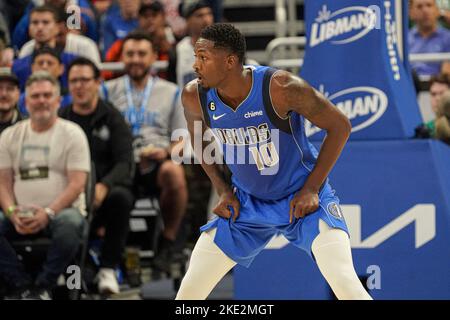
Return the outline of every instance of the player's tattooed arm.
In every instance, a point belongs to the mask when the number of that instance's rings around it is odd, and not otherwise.
[[[313,88],[302,79],[284,71],[278,71],[273,76],[270,87],[270,91],[273,105],[279,115],[283,117],[287,116],[292,112],[299,113],[315,125],[327,131],[327,135],[324,140],[315,166],[304,185],[291,202],[291,207],[290,216],[301,217],[307,214],[315,211],[318,207],[318,193],[342,151],[351,131],[351,125],[346,116],[320,93]]]
[[[304,80],[295,76],[288,72],[279,70],[274,74],[271,83],[271,95],[274,106],[279,114],[284,117],[291,112],[296,112],[302,115],[312,123],[317,126],[325,130],[333,127],[337,122],[339,126],[349,127],[350,123],[343,113],[337,108],[320,93],[312,87]]]
[[[208,164],[203,161],[203,151],[211,142],[203,139],[205,132],[208,128],[204,120],[199,98],[196,79],[185,86],[182,93],[182,104],[184,108],[184,113],[191,138],[191,144],[197,158],[200,162],[202,167],[210,179],[217,191],[220,197],[219,202],[213,210],[214,213],[225,218],[230,218],[232,214],[229,207],[233,208],[233,217],[234,221],[239,215],[240,205],[229,184],[227,184],[223,177],[223,174],[220,170],[218,164]],[[196,141],[201,141],[202,145],[201,148],[195,148],[194,143]],[[201,130],[198,130],[199,125],[195,126],[196,122],[201,124]],[[201,135],[200,139],[193,139],[197,135]]]

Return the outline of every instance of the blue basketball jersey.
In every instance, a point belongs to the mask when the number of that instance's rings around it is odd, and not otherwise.
[[[286,119],[279,116],[272,105],[269,88],[272,77],[277,70],[263,66],[245,66],[252,70],[252,87],[246,99],[234,110],[223,102],[219,97],[216,89],[205,89],[198,85],[200,99],[206,124],[212,129],[216,137],[221,144],[225,162],[232,174],[232,183],[239,188],[260,199],[277,200],[301,189],[316,162],[318,152],[307,139],[304,128],[304,117],[292,111]]]

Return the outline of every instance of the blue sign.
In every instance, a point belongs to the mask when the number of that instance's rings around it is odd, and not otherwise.
[[[301,76],[330,100],[350,119],[353,127],[351,140],[402,139],[414,136],[414,128],[422,122],[414,88],[407,59],[401,59],[401,53],[407,53],[404,27],[402,32],[397,32],[400,26],[404,26],[407,21],[402,21],[398,24],[396,20],[396,10],[406,11],[407,1],[403,1],[404,7],[396,9],[395,0],[342,0],[338,1],[322,0],[305,0],[305,18],[307,42],[304,64],[301,70]],[[308,122],[305,127],[307,134],[313,140],[322,140],[325,133]]]
[[[368,292],[376,299],[450,299],[450,165],[450,148],[441,142],[433,140],[422,140],[398,141],[355,141],[349,142],[330,176],[330,182],[340,198],[344,215],[350,231],[353,258],[356,271],[372,289]],[[255,260],[249,269],[238,267],[234,270],[235,288],[235,299],[331,299],[331,292],[316,265],[305,253],[287,243],[285,239],[281,237],[272,241]]]

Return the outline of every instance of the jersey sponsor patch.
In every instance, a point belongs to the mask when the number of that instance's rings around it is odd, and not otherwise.
[[[327,211],[333,216],[341,220],[345,219],[344,218],[342,211],[339,205],[335,202],[330,202],[327,207]]]

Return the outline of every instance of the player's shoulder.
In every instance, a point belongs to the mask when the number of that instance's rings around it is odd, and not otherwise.
[[[287,71],[278,69],[273,74],[271,84],[276,88],[281,88],[279,89],[285,88],[290,85],[295,81],[299,79],[300,78],[293,75],[293,74]]]
[[[282,100],[284,100],[288,96],[295,93],[297,95],[303,93],[304,89],[308,87],[306,82],[301,78],[299,76],[295,75],[290,72],[283,70],[277,70],[273,75],[271,80],[270,89],[270,93],[273,99],[276,96]]]
[[[191,112],[192,112],[197,114],[201,112],[200,98],[199,96],[197,79],[194,79],[188,83],[183,87],[182,96],[181,98],[183,107]]]
[[[183,88],[182,92],[182,96],[183,100],[187,100],[189,101],[198,99],[198,86],[197,79],[194,79],[186,84]]]

